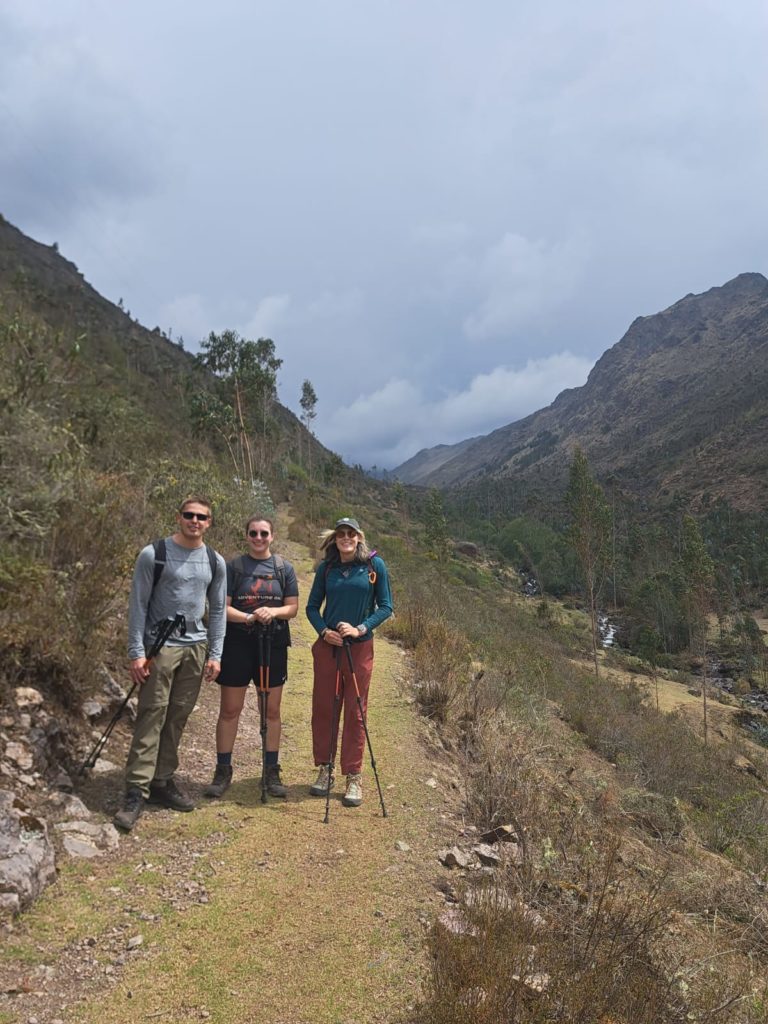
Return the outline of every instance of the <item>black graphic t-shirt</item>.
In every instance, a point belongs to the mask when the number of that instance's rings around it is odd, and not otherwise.
[[[280,573],[276,569],[274,556],[263,560],[256,560],[247,555],[243,555],[227,563],[227,596],[231,598],[231,606],[246,613],[252,613],[256,608],[265,606],[280,607],[285,603],[285,598],[298,597],[299,593],[295,571],[291,563],[284,561],[282,571],[286,588],[281,587]],[[287,623],[283,620],[275,620],[275,642],[284,634],[287,642],[288,632]],[[227,629],[233,629],[242,633],[248,632],[254,627],[228,622]]]

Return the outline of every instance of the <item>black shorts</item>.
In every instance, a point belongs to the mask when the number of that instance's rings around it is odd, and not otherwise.
[[[221,671],[216,681],[222,686],[245,687],[252,681],[258,687],[260,678],[259,661],[259,645],[256,633],[237,632],[232,631],[225,636],[221,665]],[[269,678],[269,689],[283,686],[287,679],[287,647],[272,645],[270,653]]]

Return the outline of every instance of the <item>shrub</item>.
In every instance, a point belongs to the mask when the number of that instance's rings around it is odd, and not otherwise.
[[[464,693],[471,677],[469,650],[465,640],[448,629],[437,620],[431,620],[424,629],[414,651],[414,671],[416,700],[422,713],[440,723],[446,723],[451,708]]]
[[[500,1021],[533,1024],[555,1021],[630,1021],[634,1024],[665,1024],[687,1019],[716,1020],[717,1008],[739,1003],[749,991],[748,977],[737,969],[696,978],[697,964],[672,961],[661,954],[672,911],[666,874],[644,870],[645,882],[638,887],[633,876],[633,864],[622,864],[617,845],[609,836],[602,848],[596,849],[590,869],[575,874],[567,859],[548,857],[527,877],[511,871],[484,889],[469,889],[454,917],[460,934],[438,923],[431,936],[432,968],[425,996],[414,1017],[416,1024],[495,1024]]]

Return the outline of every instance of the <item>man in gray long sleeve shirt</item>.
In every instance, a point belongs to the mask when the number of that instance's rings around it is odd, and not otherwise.
[[[187,720],[197,700],[203,677],[212,681],[218,676],[225,629],[226,599],[226,567],[220,555],[215,554],[215,573],[203,537],[213,521],[209,501],[195,496],[184,501],[177,514],[177,531],[165,540],[165,558],[160,575],[155,584],[156,553],[152,544],[144,548],[136,561],[129,607],[129,650],[131,679],[141,687],[133,738],[126,766],[126,789],[121,808],[115,816],[114,825],[129,831],[140,817],[147,798],[179,811],[192,811],[194,804],[173,779],[178,763],[178,747]],[[145,655],[159,623],[182,612],[186,621],[186,635],[171,637],[150,665]],[[203,622],[208,601],[208,628]]]

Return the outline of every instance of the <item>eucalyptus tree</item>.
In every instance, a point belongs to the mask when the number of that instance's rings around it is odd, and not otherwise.
[[[218,334],[212,332],[201,344],[200,363],[214,374],[221,383],[222,401],[231,407],[231,419],[234,425],[238,464],[242,467],[243,476],[251,482],[256,477],[250,433],[259,431],[261,436],[260,454],[261,470],[263,474],[266,460],[269,408],[276,395],[277,372],[283,361],[276,357],[274,341],[263,337],[256,341],[244,339],[234,330],[226,330]],[[216,424],[223,424],[226,414],[226,409],[215,409]]]
[[[611,514],[601,487],[592,476],[586,457],[581,449],[577,447],[571,464],[566,501],[571,520],[569,538],[580,563],[590,619],[592,648],[595,674],[599,676],[598,647],[598,605],[607,570],[611,530]]]
[[[304,379],[302,386],[302,390],[300,400],[300,404],[302,411],[301,419],[305,426],[308,434],[312,434],[311,425],[317,414],[316,409],[318,399],[314,388],[309,379]],[[308,459],[308,467],[310,482],[312,478],[312,444],[311,437],[307,437]]]
[[[707,549],[698,523],[691,515],[685,515],[682,520],[681,551],[678,567],[681,579],[683,602],[689,634],[690,649],[698,653],[702,663],[703,683],[702,687],[704,742],[708,742],[708,716],[707,712],[708,682],[706,657],[709,616],[712,606],[715,575],[715,565]]]

